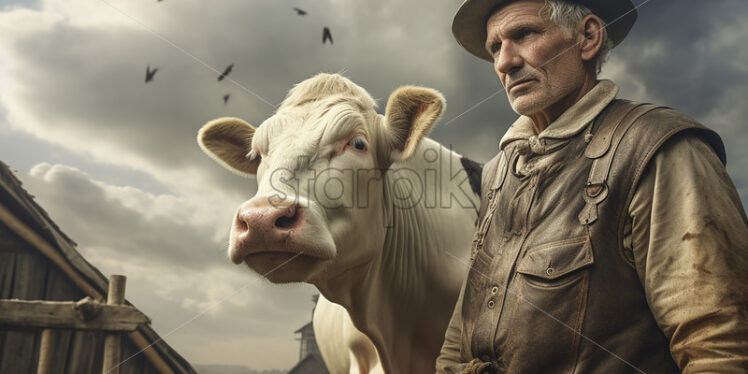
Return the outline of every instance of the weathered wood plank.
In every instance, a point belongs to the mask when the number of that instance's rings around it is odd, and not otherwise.
[[[94,371],[91,373],[102,373],[103,362],[104,350],[104,342],[106,334],[105,332],[97,332],[97,337],[96,344],[94,348],[93,361],[93,365]]]
[[[38,357],[38,345],[40,337],[40,332],[31,330],[9,330],[6,334],[0,362],[0,373],[33,373],[36,368]],[[30,253],[16,253],[16,257],[12,288],[10,297],[22,299],[40,299],[44,293],[44,286],[47,270],[47,264],[39,254],[28,252]],[[0,316],[5,314],[1,311]]]
[[[97,299],[103,299],[103,295],[79,274],[55,247],[51,245],[41,236],[16,217],[13,214],[0,204],[0,221],[6,225],[19,236],[29,243],[70,277],[73,282],[86,294]],[[33,298],[38,300],[38,297]]]
[[[36,363],[34,359],[34,353],[36,346],[36,336],[39,334],[33,331],[15,330],[8,330],[6,333],[6,343],[3,348],[3,358],[0,362],[0,373],[33,373],[36,367]]]
[[[122,339],[121,359],[122,363],[120,367],[120,374],[144,374],[145,366],[144,368],[146,357],[141,353],[138,352],[141,350],[128,339]]]
[[[45,281],[47,270],[47,263],[40,255],[31,252],[27,253],[16,253],[15,270],[13,280],[13,286],[10,297],[17,299],[33,300],[42,298],[45,290]]]
[[[87,296],[79,289],[75,285],[58,267],[51,265],[49,268],[47,278],[45,295],[43,299],[49,301],[72,301],[79,300]]]
[[[0,298],[9,298],[12,290],[16,255],[12,253],[0,253]],[[7,334],[5,329],[0,329],[0,362],[2,359],[2,353]]]
[[[72,341],[74,330],[59,329],[55,329],[54,338],[54,343],[56,348],[53,353],[52,360],[53,365],[52,366],[51,374],[65,374],[65,369],[67,365],[67,359]]]
[[[148,362],[146,361],[143,368],[142,374],[161,374],[158,370],[158,369],[151,365],[148,365]]]
[[[44,299],[50,301],[66,301],[79,300],[85,296],[72,282],[64,273],[55,266],[50,266],[46,281],[46,290]],[[67,360],[73,336],[73,330],[57,329],[54,335],[56,348],[53,354],[52,360],[53,364],[51,374],[65,374],[65,369],[67,366]]]
[[[39,327],[44,328],[48,327],[114,331],[134,331],[140,323],[150,323],[150,319],[141,312],[132,306],[103,304],[91,302],[95,310],[95,315],[88,321],[83,320],[75,308],[76,302],[68,302],[33,300],[0,300],[0,324],[24,327]]]
[[[29,245],[24,241],[16,234],[5,225],[0,224],[0,253],[4,253],[23,252],[28,250]]]
[[[67,360],[67,368],[66,373],[94,373],[101,370],[96,370],[96,346],[101,344],[103,334],[99,332],[85,331],[75,331],[71,340],[71,344]]]
[[[12,253],[0,253],[0,298],[6,299],[11,297],[13,286],[13,282],[15,270],[15,262],[16,254]]]

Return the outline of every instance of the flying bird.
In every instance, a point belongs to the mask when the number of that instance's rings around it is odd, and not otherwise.
[[[323,45],[328,39],[330,42],[330,44],[333,44],[333,39],[331,35],[330,29],[328,27],[324,27],[323,32]]]
[[[233,63],[229,65],[218,78],[218,81],[221,81],[231,72],[234,65]]]
[[[223,96],[224,104],[225,105],[227,105],[227,103],[230,97],[230,94],[226,94]]]
[[[295,7],[293,8],[297,13],[297,15],[302,16],[306,15],[307,13],[307,12],[301,9]]]
[[[158,70],[158,68],[155,68],[152,70],[151,71],[149,66],[147,66],[145,81],[145,83],[152,81],[155,74]]]

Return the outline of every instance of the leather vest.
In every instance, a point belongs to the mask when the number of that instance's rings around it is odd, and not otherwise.
[[[476,358],[489,362],[501,373],[680,373],[670,354],[668,340],[658,326],[647,304],[644,289],[637,275],[632,254],[623,249],[624,226],[635,188],[648,163],[658,149],[675,134],[688,132],[706,141],[725,162],[724,146],[717,134],[689,118],[670,109],[616,99],[580,134],[563,140],[530,138],[529,142],[517,141],[511,143],[484,167],[481,215],[473,249],[472,266],[466,282],[462,313],[462,358],[466,361]],[[524,167],[516,166],[520,154],[528,154]]]

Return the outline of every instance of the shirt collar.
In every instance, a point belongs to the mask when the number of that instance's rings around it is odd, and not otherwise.
[[[610,102],[614,100],[619,90],[618,86],[610,80],[602,80],[579,100],[569,108],[536,137],[540,139],[563,139],[572,137],[585,129],[588,123],[594,119]],[[499,149],[503,149],[506,145],[516,140],[526,140],[535,135],[532,120],[526,116],[520,116],[512,125],[500,141]]]

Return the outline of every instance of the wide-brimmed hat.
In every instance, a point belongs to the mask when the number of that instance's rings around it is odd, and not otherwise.
[[[457,11],[452,24],[452,31],[459,44],[472,54],[486,61],[493,62],[493,59],[485,49],[486,33],[486,23],[493,10],[498,6],[511,0],[466,0]],[[608,34],[614,46],[619,44],[625,37],[633,26],[637,17],[637,10],[630,0],[568,0],[588,7],[592,12],[603,20],[606,24]]]

